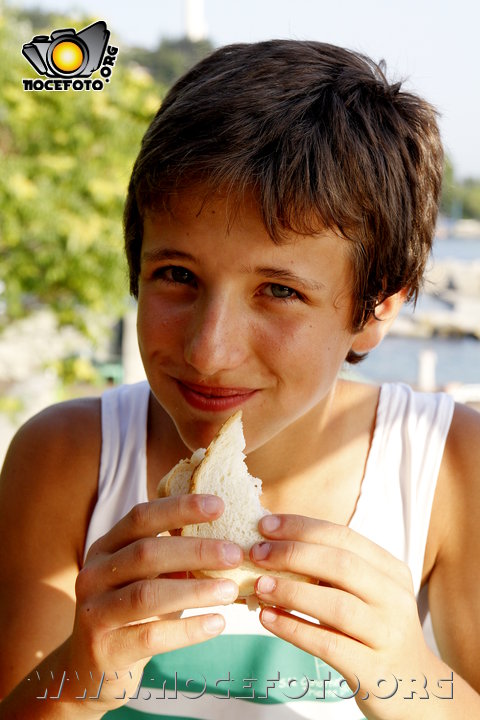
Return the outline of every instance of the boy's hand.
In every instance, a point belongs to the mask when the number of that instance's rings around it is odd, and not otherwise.
[[[234,602],[239,589],[233,581],[222,579],[195,579],[186,577],[186,571],[198,569],[224,569],[238,565],[243,558],[242,550],[232,543],[159,534],[191,523],[206,522],[218,517],[223,511],[223,501],[213,496],[185,495],[157,500],[136,506],[106,534],[92,545],[76,583],[77,606],[73,633],[67,644],[67,655],[70,674],[77,672],[87,678],[91,672],[97,680],[104,671],[107,682],[103,684],[101,700],[109,708],[123,704],[137,688],[143,668],[151,656],[203,641],[220,634],[224,627],[224,618],[218,614],[201,615],[182,619],[180,615],[185,608],[209,607]],[[114,699],[125,690],[126,694],[123,702]]]
[[[424,718],[443,717],[438,708],[445,710],[445,702],[434,697],[433,693],[443,694],[436,681],[451,678],[451,670],[428,649],[423,637],[409,568],[376,544],[345,526],[294,515],[278,515],[263,517],[258,526],[267,540],[254,546],[251,551],[251,559],[266,570],[285,570],[314,577],[319,581],[317,585],[264,575],[257,581],[256,593],[261,602],[269,605],[261,611],[261,622],[269,631],[328,663],[345,678],[362,712],[370,719]],[[429,702],[417,702],[423,697],[430,688]],[[290,610],[309,616],[310,620],[293,615]]]

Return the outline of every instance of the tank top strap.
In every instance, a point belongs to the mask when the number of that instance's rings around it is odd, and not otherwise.
[[[454,399],[443,393],[430,393],[414,392],[407,384],[391,383],[381,386],[375,427],[361,491],[350,527],[368,537],[408,564],[411,570],[416,594],[420,588],[427,535],[436,484],[454,408]]]
[[[85,548],[85,555],[93,542],[108,531],[136,504],[147,501],[146,444],[147,417],[150,389],[147,381],[135,384],[120,386],[107,391],[102,395],[101,404],[102,444],[98,484],[98,495],[87,533]]]

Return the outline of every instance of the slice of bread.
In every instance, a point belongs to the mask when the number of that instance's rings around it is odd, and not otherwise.
[[[189,536],[229,540],[241,546],[247,556],[252,545],[264,539],[257,529],[260,518],[270,513],[260,502],[262,480],[252,477],[248,472],[244,453],[245,443],[240,409],[226,421],[210,444],[207,450],[200,449],[195,452],[190,459],[180,461],[160,482],[158,488],[159,497],[189,493],[204,493],[217,495],[223,499],[225,506],[223,514],[214,521],[186,526],[181,531],[182,536]],[[265,572],[249,560],[245,560],[240,567],[225,571],[210,570],[194,574],[199,576],[220,577],[229,577],[239,585],[239,598],[246,598],[254,593],[255,581]],[[274,573],[280,575],[311,581],[306,577],[284,573]]]
[[[158,497],[164,497],[173,496],[181,494],[188,494],[190,490],[190,481],[194,470],[199,464],[204,457],[206,452],[205,448],[200,448],[194,452],[190,459],[185,459],[178,462],[161,480],[157,488]]]

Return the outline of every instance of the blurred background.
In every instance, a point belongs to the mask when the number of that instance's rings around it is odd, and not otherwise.
[[[280,37],[318,40],[342,45],[387,62],[387,75],[393,80],[404,80],[407,88],[424,96],[438,108],[446,152],[445,179],[436,242],[423,291],[416,308],[406,307],[382,345],[361,364],[345,373],[371,381],[403,381],[423,390],[441,389],[480,409],[480,142],[480,97],[478,39],[480,4],[470,0],[405,0],[401,3],[384,0],[317,0],[168,0],[119,3],[114,0],[76,0],[70,10],[65,0],[0,1],[0,463],[16,427],[51,402],[84,395],[98,394],[111,385],[143,378],[135,337],[135,306],[128,296],[127,274],[122,252],[122,209],[129,175],[143,134],[168,87],[195,62],[219,45]],[[111,33],[109,44],[120,48],[110,81],[102,91],[25,92],[22,79],[39,77],[21,53],[22,46],[36,36],[71,26],[78,31],[97,20],[104,20]]]

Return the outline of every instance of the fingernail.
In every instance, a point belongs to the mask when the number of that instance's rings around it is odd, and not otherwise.
[[[220,615],[210,615],[205,617],[203,621],[203,627],[206,632],[210,634],[217,634],[223,630],[225,623],[224,618]]]
[[[280,524],[280,520],[277,516],[273,515],[268,515],[263,517],[261,521],[261,526],[265,531],[270,532],[274,532],[279,528]]]
[[[276,612],[269,608],[265,608],[264,610],[263,608],[261,615],[262,621],[266,624],[272,624],[276,621],[277,617],[277,616]]]
[[[237,565],[242,559],[243,554],[241,549],[238,545],[231,543],[225,543],[223,546],[223,554],[224,558],[229,564],[233,565]]]
[[[271,550],[271,543],[265,542],[260,542],[262,543],[255,544],[252,549],[252,555],[255,560],[262,560],[267,557]]]
[[[269,576],[261,576],[257,583],[257,590],[261,593],[269,594],[274,590],[276,586],[276,582],[274,578]]]
[[[218,582],[216,590],[217,594],[221,601],[227,602],[231,602],[237,595],[238,591],[238,587],[235,582],[228,580]]]
[[[217,497],[213,495],[203,497],[201,502],[202,508],[204,513],[208,515],[214,515],[218,514],[218,513],[221,508],[221,500]]]

